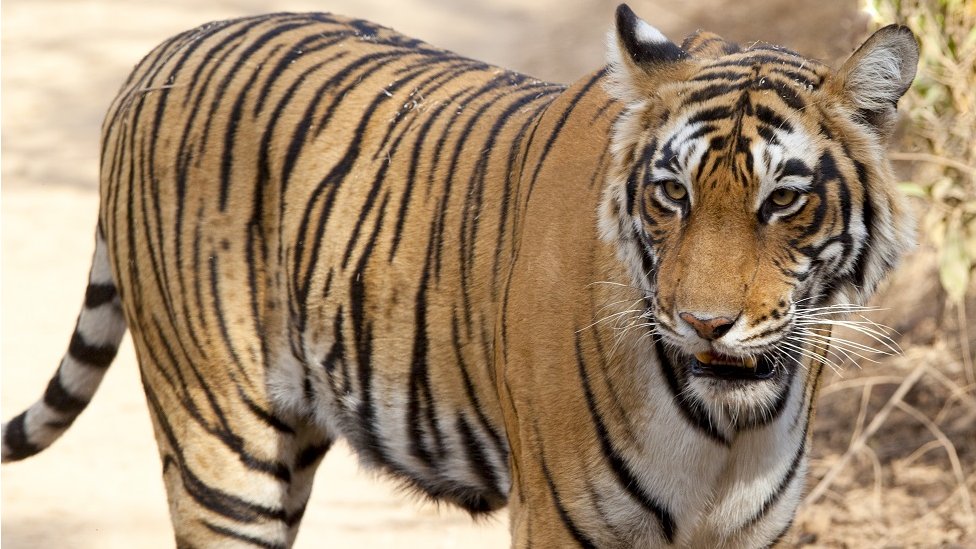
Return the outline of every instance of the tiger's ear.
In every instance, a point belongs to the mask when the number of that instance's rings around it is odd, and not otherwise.
[[[624,102],[630,102],[646,98],[656,76],[669,73],[668,69],[690,57],[686,51],[666,38],[662,33],[642,19],[638,18],[626,4],[620,4],[616,11],[615,27],[607,35],[607,50],[608,72],[610,79],[608,89],[611,95]]]
[[[839,81],[845,97],[857,110],[861,118],[885,140],[890,135],[896,118],[896,107],[898,99],[908,90],[915,76],[919,57],[919,47],[914,35],[907,27],[899,25],[889,25],[875,32],[857,49],[838,71]]]

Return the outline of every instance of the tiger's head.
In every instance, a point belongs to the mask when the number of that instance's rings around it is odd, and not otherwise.
[[[683,388],[699,403],[710,408],[762,411],[782,399],[793,373],[828,345],[824,327],[835,313],[863,304],[913,241],[913,225],[895,187],[885,148],[895,120],[897,102],[914,78],[919,50],[913,34],[903,26],[888,26],[873,34],[837,71],[780,47],[759,43],[744,48],[707,33],[692,34],[680,47],[621,5],[608,40],[608,92],[625,105],[612,137],[613,166],[601,214],[602,234],[618,246],[618,256],[628,265],[634,284],[644,292],[646,312]]]

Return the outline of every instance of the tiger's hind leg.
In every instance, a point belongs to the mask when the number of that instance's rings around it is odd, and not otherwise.
[[[294,543],[313,486],[314,476],[319,465],[332,444],[333,439],[322,435],[316,428],[305,427],[300,429],[291,442],[290,455],[294,456],[292,476],[284,502],[288,517],[287,523],[289,527],[288,540],[288,545]]]
[[[285,418],[274,415],[261,388],[235,377],[242,369],[186,366],[160,359],[173,350],[159,344],[164,352],[150,351],[136,334],[144,385],[158,444],[177,547],[249,547],[288,548],[294,542],[310,491],[315,470],[331,445],[331,436],[299,418]]]

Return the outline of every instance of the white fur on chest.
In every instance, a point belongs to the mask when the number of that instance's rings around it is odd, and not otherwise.
[[[777,419],[761,427],[733,432],[727,417],[716,419],[718,430],[729,437],[730,445],[724,445],[691,426],[678,409],[657,364],[651,364],[646,406],[631,417],[633,424],[647,426],[638,448],[629,448],[623,453],[647,491],[657,497],[672,516],[675,528],[674,547],[752,547],[765,545],[789,524],[801,495],[806,464],[805,455],[795,464],[798,451],[803,453],[806,422],[803,393],[806,372],[797,372],[790,387],[787,403]],[[629,532],[626,544],[637,547],[655,547],[662,544],[659,525],[648,518],[647,512],[631,498],[616,497],[604,506],[605,516],[611,517],[615,532]],[[770,501],[768,508],[758,520],[754,520]]]

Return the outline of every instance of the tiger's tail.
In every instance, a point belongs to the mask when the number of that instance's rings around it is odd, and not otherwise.
[[[120,300],[110,267],[106,242],[99,229],[96,238],[96,244],[84,302],[66,353],[40,400],[2,426],[2,462],[9,462],[24,459],[45,449],[64,433],[91,400],[114,357],[126,330],[126,325]]]

